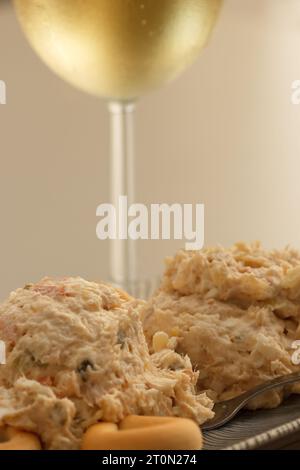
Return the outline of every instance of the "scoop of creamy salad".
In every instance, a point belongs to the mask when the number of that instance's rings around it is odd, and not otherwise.
[[[162,331],[177,342],[175,350],[182,354],[188,354],[194,367],[200,370],[198,382],[199,390],[206,390],[215,401],[223,401],[239,395],[261,383],[299,370],[299,366],[293,362],[294,342],[300,339],[300,254],[295,250],[288,248],[281,250],[264,250],[259,243],[250,244],[238,243],[228,250],[219,246],[194,252],[180,251],[172,258],[168,259],[166,270],[159,289],[143,310],[144,331],[151,350],[155,352],[157,331]],[[287,393],[300,393],[300,386],[298,384],[284,389],[275,389],[254,399],[249,406],[254,409],[263,407],[270,408],[278,406]]]
[[[79,449],[83,432],[91,425],[100,420],[117,423],[129,414],[180,416],[194,419],[200,424],[213,416],[212,401],[203,393],[196,396],[194,387],[197,381],[197,374],[193,371],[188,357],[178,355],[167,342],[155,353],[150,356],[139,317],[139,311],[143,303],[132,298],[123,292],[108,285],[87,281],[81,278],[70,278],[54,279],[46,278],[35,284],[30,284],[11,293],[8,299],[0,307],[0,339],[6,344],[6,364],[0,366],[0,425],[9,425],[36,433],[46,449]]]

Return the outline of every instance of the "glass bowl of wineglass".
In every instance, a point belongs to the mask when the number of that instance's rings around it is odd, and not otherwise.
[[[111,202],[116,208],[120,196],[127,195],[128,204],[135,202],[134,177],[134,112],[136,100],[150,91],[167,83],[176,77],[194,62],[206,44],[216,21],[223,0],[14,0],[15,9],[23,30],[31,45],[44,62],[64,80],[86,92],[107,99],[110,113],[112,134],[111,145]],[[146,296],[153,283],[149,280],[142,281],[137,269],[136,250],[136,242],[129,239],[121,240],[111,240],[110,259],[111,281],[125,288],[136,295]]]

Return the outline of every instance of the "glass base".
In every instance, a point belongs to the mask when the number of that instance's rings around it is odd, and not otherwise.
[[[158,276],[157,278],[141,280],[131,281],[126,281],[117,283],[112,280],[110,282],[115,286],[120,288],[125,291],[130,295],[135,298],[144,300],[148,300],[158,288],[161,280]]]

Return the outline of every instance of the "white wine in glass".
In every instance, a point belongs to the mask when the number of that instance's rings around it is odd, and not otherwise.
[[[175,78],[195,60],[205,45],[216,21],[223,0],[14,0],[16,12],[25,33],[33,48],[49,67],[65,80],[85,91],[108,99],[112,120],[111,193],[111,201],[116,204],[120,195],[127,195],[129,204],[134,201],[133,117],[134,105],[137,98]],[[123,240],[112,241],[111,254],[111,272],[112,280],[130,289],[130,284],[137,281],[135,249],[134,242]]]

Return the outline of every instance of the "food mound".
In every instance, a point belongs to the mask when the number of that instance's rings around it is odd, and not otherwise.
[[[156,349],[156,331],[163,331],[172,339],[177,342],[176,351],[189,356],[194,367],[200,370],[198,385],[199,389],[204,390],[216,401],[221,401],[238,395],[264,381],[299,370],[292,362],[293,342],[300,339],[300,254],[288,248],[282,251],[264,251],[258,243],[252,245],[237,244],[228,250],[219,247],[195,252],[180,251],[174,258],[167,260],[167,268],[160,288],[147,305],[143,313],[145,333],[151,349]],[[274,390],[252,401],[250,407],[254,409],[261,407],[269,408],[279,406],[286,392],[300,393],[300,385],[281,390]]]
[[[47,278],[36,284],[30,284],[12,293],[6,302],[0,306],[0,339],[6,344],[6,365],[0,366],[0,425],[8,425],[36,433],[46,449],[79,449],[83,432],[91,425],[100,420],[117,423],[129,414],[179,416],[192,418],[200,424],[213,416],[211,400],[204,394],[198,395],[194,394],[194,386],[197,381],[197,373],[193,372],[189,359],[176,353],[171,349],[166,348],[150,356],[138,314],[143,302],[136,301],[123,292],[104,284],[88,282],[80,278],[66,278],[55,280]]]

